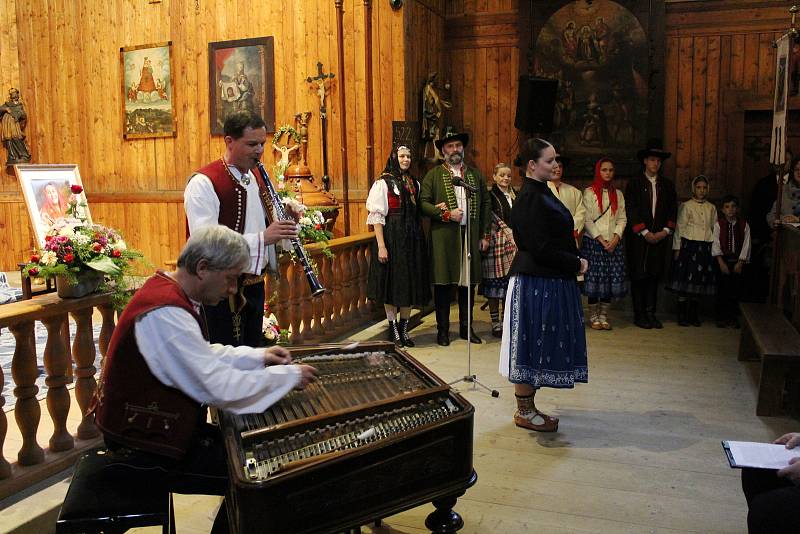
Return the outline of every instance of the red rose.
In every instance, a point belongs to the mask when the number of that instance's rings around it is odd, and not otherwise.
[[[48,242],[52,240],[53,238],[53,236],[51,235],[46,235],[45,237],[45,241]]]
[[[94,252],[98,252],[98,253],[102,251],[103,247],[100,243],[95,243],[92,245],[92,249]]]
[[[38,275],[39,271],[39,269],[34,267],[28,270],[28,273],[30,276],[34,276]]]
[[[319,224],[317,224],[314,226],[315,230],[319,230],[321,229],[321,225]]]
[[[71,185],[70,189],[73,194],[79,194],[83,192],[83,189],[81,185],[74,184],[76,185]]]
[[[111,256],[115,258],[119,258],[121,255],[121,251],[117,249],[113,249],[115,250],[112,250]]]
[[[74,260],[74,256],[72,253],[68,253],[64,255],[63,259],[65,263],[70,263]]]
[[[34,263],[38,263],[40,259],[40,256],[36,254],[32,254],[30,258],[30,262]]]

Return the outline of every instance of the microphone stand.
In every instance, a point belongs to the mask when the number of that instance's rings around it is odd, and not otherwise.
[[[467,286],[467,374],[462,378],[449,382],[448,386],[462,382],[471,383],[473,391],[479,386],[490,393],[493,398],[499,397],[499,391],[491,388],[479,381],[476,374],[471,371],[472,321],[472,297],[471,274],[471,236],[470,231],[471,227],[469,210],[470,206],[470,201],[474,193],[469,187],[463,187],[466,197],[466,210],[463,212],[466,219],[465,247],[466,255],[465,277]]]

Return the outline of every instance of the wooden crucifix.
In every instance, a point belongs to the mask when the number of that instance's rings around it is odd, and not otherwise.
[[[322,135],[323,165],[323,175],[322,179],[323,187],[327,192],[330,188],[330,179],[328,172],[327,139],[327,129],[326,86],[326,80],[333,80],[335,73],[324,73],[322,62],[317,63],[318,72],[316,76],[307,76],[306,82],[312,84],[316,84],[316,89],[320,102],[320,115]]]

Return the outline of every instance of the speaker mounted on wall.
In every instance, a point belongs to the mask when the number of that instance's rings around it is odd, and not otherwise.
[[[545,135],[551,133],[553,129],[553,123],[558,87],[558,80],[540,78],[528,75],[522,75],[519,79],[519,87],[515,121],[514,126],[525,133]]]

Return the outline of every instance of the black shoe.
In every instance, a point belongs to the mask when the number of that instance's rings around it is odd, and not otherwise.
[[[477,344],[481,344],[482,342],[481,338],[477,336],[477,335],[474,331],[474,329],[470,329],[470,333],[469,340],[472,343]],[[466,340],[468,339],[467,332],[467,328],[464,324],[460,328],[460,338]]]
[[[730,326],[734,329],[740,329],[740,323],[738,318],[735,318],[731,321]]]
[[[414,347],[415,343],[411,339],[408,334],[408,319],[401,319],[399,322],[399,331],[400,337],[405,347]]]
[[[688,302],[688,320],[691,325],[698,327],[702,324],[699,318],[698,309],[698,302],[693,300]]]
[[[717,320],[716,321],[716,327],[719,328],[725,328],[728,324],[725,320],[719,319]]]
[[[449,334],[447,331],[442,330],[438,330],[437,337],[437,343],[441,346],[448,346],[450,345]]]
[[[687,303],[684,299],[684,301],[678,301],[677,306],[678,304],[677,321],[678,325],[685,327],[690,325],[687,318]]]
[[[389,340],[394,342],[396,347],[403,347],[403,341],[400,335],[397,323],[394,321],[389,321]]]
[[[646,318],[641,317],[643,318],[637,318],[634,320],[634,324],[638,327],[639,327],[643,329],[652,329],[653,327],[649,320]]]
[[[648,321],[653,329],[663,329],[663,324],[652,314],[651,313],[648,317]]]
[[[502,338],[502,329],[500,328],[496,329],[492,329],[492,336],[496,338]]]

